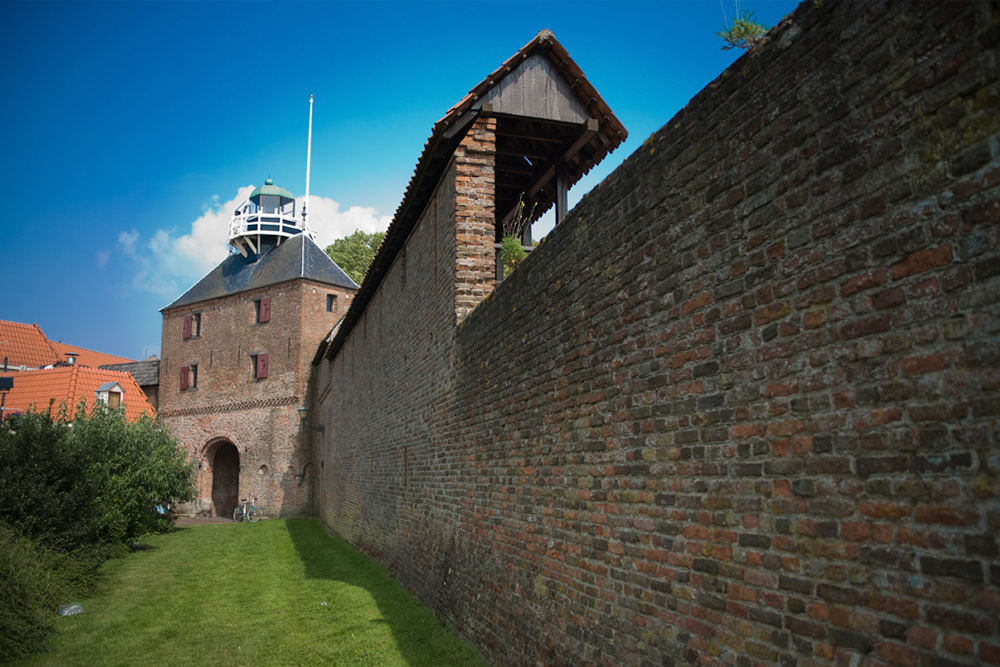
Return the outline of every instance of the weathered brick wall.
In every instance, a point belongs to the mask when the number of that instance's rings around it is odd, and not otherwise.
[[[305,280],[298,280],[192,305],[163,311],[163,324],[159,414],[198,467],[198,499],[185,511],[212,511],[212,459],[219,441],[230,441],[240,452],[240,496],[258,495],[271,516],[312,514],[309,430],[303,431],[298,409],[305,401],[311,358],[317,344],[343,314],[354,291]],[[269,366],[267,379],[253,379],[250,354],[267,353]],[[198,364],[197,388],[180,391],[180,367]],[[192,313],[201,313],[201,335],[183,339],[184,317]],[[264,297],[271,298],[271,321],[257,324],[254,301]],[[326,312],[327,294],[336,294],[339,312]]]
[[[429,484],[441,483],[410,467],[426,453],[432,429],[442,414],[441,396],[452,383],[450,359],[453,353],[456,320],[464,314],[459,304],[483,284],[478,257],[492,256],[493,238],[477,234],[477,216],[485,205],[475,189],[491,180],[492,161],[481,157],[482,132],[491,133],[492,121],[476,122],[473,137],[460,146],[421,218],[345,346],[332,362],[320,363],[313,381],[317,412],[326,423],[321,447],[316,455],[321,473],[317,493],[322,518],[347,538],[377,554],[396,551],[399,534],[412,540],[422,533],[425,521],[420,504]],[[460,259],[457,246],[460,233],[463,245],[483,245],[482,253],[466,246]],[[460,190],[465,215],[457,215]],[[478,174],[469,163],[477,162],[483,167]],[[344,438],[351,444],[343,449]]]
[[[761,48],[738,61],[583,201],[515,273],[452,330],[441,273],[402,298],[392,294],[396,273],[334,361],[321,364],[317,376],[328,391],[322,489],[327,524],[384,561],[405,583],[498,665],[921,665],[1000,664],[1000,487],[1000,91],[997,62],[1000,21],[996,3],[824,3],[805,3]],[[430,275],[429,239],[448,236],[447,192],[453,172],[408,244],[407,275]]]

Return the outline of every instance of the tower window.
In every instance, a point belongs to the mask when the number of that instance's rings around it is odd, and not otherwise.
[[[191,365],[182,367],[180,370],[180,391],[186,391],[197,387],[198,369],[198,364],[193,364]]]
[[[337,312],[337,295],[331,294],[327,294],[326,308],[327,312]]]
[[[255,321],[259,324],[269,322],[271,315],[271,301],[270,297],[262,297],[262,298],[254,301],[255,307]]]
[[[268,375],[268,355],[265,353],[250,355],[251,363],[252,377],[256,380],[265,379]]]
[[[201,313],[194,313],[186,316],[185,315],[183,329],[183,338],[186,340],[200,337]]]

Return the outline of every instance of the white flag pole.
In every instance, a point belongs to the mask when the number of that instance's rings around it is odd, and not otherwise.
[[[313,95],[310,95],[309,106],[309,119],[308,128],[307,151],[307,164],[305,190],[305,198],[302,215],[304,225],[306,221],[306,212],[309,199],[310,189],[311,154],[312,127],[313,105]]]

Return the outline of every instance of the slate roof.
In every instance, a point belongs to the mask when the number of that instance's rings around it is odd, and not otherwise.
[[[141,387],[154,386],[159,384],[159,376],[160,360],[154,357],[149,359],[127,363],[108,364],[100,366],[101,369],[130,373],[139,385]]]
[[[213,270],[171,304],[160,310],[184,306],[301,278],[350,289],[357,289],[357,284],[304,233],[290,238],[253,261],[237,253],[231,254]]]
[[[130,421],[137,421],[144,412],[152,416],[156,413],[134,378],[130,374],[117,371],[84,367],[75,365],[14,373],[10,375],[14,380],[14,386],[7,394],[4,403],[5,415],[9,416],[13,411],[24,412],[33,409],[41,413],[50,412],[50,402],[54,399],[51,415],[58,416],[61,405],[66,405],[71,419],[81,399],[85,401],[88,410],[96,404],[95,392],[103,385],[109,382],[117,382],[123,389],[122,401],[125,407],[125,416]]]
[[[6,357],[8,366],[15,367],[25,366],[29,368],[39,368],[57,363],[61,358],[50,342],[37,324],[27,324],[0,320],[0,370],[2,370],[4,358]]]

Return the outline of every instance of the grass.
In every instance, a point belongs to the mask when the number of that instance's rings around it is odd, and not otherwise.
[[[231,667],[364,666],[393,667],[486,666],[470,646],[460,641],[379,565],[336,536],[329,536],[317,521],[292,519],[266,521],[256,524],[212,524],[184,528],[148,539],[149,549],[107,563],[101,593],[83,601],[84,614],[59,618],[49,652],[15,662],[13,666],[106,667],[144,665],[199,666],[215,664]]]

